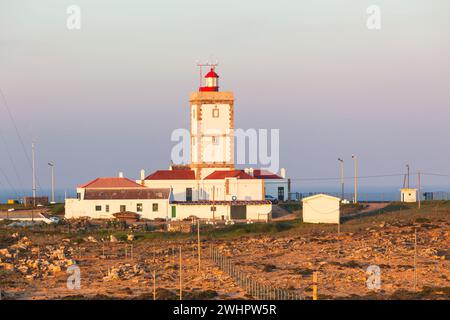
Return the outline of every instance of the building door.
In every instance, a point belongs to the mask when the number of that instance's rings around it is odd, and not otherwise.
[[[278,200],[280,201],[284,201],[284,187],[278,187]]]
[[[176,206],[172,206],[171,209],[171,216],[172,218],[176,218]]]
[[[186,201],[188,202],[192,202],[192,188],[186,188]]]
[[[230,215],[233,220],[235,219],[244,220],[246,219],[246,206],[244,205],[232,205]]]

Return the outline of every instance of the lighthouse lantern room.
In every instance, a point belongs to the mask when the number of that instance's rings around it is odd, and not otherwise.
[[[219,76],[217,74],[214,70],[214,67],[211,67],[210,71],[205,75],[205,85],[199,88],[199,91],[211,91],[215,92],[219,91],[218,80]]]

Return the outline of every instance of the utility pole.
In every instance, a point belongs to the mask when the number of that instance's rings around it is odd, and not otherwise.
[[[182,249],[180,245],[179,250],[179,284],[180,290],[179,294],[180,296],[180,300],[182,300]]]
[[[354,160],[354,204],[356,204],[358,203],[357,184],[358,164],[358,163],[356,155],[352,155],[352,159]]]
[[[200,273],[201,267],[201,251],[200,234],[200,221],[198,218],[197,223],[197,231],[198,249],[198,269]]]
[[[417,228],[415,228],[414,239],[414,291],[418,290],[417,289]]]
[[[36,142],[32,141],[32,189],[33,203],[33,207],[37,206],[36,205],[36,182],[35,163],[35,143]]]
[[[340,172],[341,178],[340,176],[341,184],[341,201],[344,200],[344,160],[340,158],[338,158],[338,160],[340,163]]]
[[[215,213],[216,209],[215,204],[215,186],[213,186],[213,222],[215,222]]]
[[[51,204],[55,204],[55,200],[54,183],[54,164],[50,162],[47,164],[50,166],[51,170],[51,183],[52,187],[51,196]]]
[[[419,170],[418,175],[418,209],[422,208],[421,207],[421,175]]]
[[[409,164],[406,164],[407,172],[407,184],[406,188],[408,188],[409,190],[410,186],[410,168]]]

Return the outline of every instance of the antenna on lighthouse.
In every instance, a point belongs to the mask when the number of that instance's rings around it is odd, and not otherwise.
[[[208,61],[204,62],[206,63],[200,63],[197,59],[196,63],[199,68],[199,76],[200,74],[199,82],[200,88],[202,85],[203,76],[202,69],[204,67],[209,67],[214,68],[219,65],[218,61],[217,60],[213,63],[211,63]]]

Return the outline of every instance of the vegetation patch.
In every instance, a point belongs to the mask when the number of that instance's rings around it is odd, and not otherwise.
[[[278,206],[286,210],[291,213],[295,212],[296,211],[302,210],[302,206],[300,202],[288,202],[284,203],[279,203]]]

